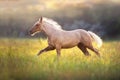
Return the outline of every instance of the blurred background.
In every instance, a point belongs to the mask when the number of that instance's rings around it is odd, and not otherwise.
[[[51,18],[56,21],[61,25],[63,29],[68,30],[79,29],[79,28],[87,30],[90,30],[94,32],[100,36],[105,39],[119,38],[120,36],[120,0],[0,0],[0,37],[15,37],[22,38],[29,37],[28,32],[29,28],[42,16],[46,17]],[[45,36],[42,34],[38,34],[34,37],[43,36]]]

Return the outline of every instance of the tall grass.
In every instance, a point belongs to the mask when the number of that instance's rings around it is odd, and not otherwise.
[[[110,41],[104,42],[102,48],[100,49],[101,57],[102,58],[100,58],[93,53],[94,52],[89,51],[91,55],[90,57],[86,57],[77,47],[65,50],[62,50],[60,59],[58,62],[56,55],[56,50],[44,53],[42,55],[38,56],[36,56],[37,52],[47,46],[47,42],[46,39],[11,39],[3,38],[1,39],[0,40],[0,80],[78,80],[82,79],[87,80],[109,80],[116,79],[116,80],[120,79],[120,56],[119,52],[120,42],[118,41]]]

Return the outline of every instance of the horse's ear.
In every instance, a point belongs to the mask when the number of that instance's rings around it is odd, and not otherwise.
[[[43,18],[41,18],[43,17],[39,18],[39,22],[42,23]]]

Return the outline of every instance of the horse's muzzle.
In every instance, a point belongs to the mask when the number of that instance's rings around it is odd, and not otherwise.
[[[28,34],[32,36],[33,36],[33,32],[32,31],[28,31]]]

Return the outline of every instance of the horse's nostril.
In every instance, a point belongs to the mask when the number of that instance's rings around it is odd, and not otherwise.
[[[28,31],[28,34],[32,34],[32,31]]]

